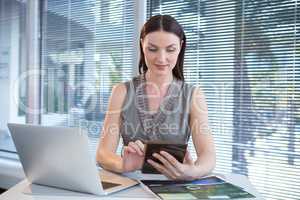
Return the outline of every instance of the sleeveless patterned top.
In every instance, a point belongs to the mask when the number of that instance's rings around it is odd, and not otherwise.
[[[191,134],[191,129],[189,125],[189,117],[192,93],[195,87],[185,83],[185,82],[174,79],[168,88],[165,96],[157,112],[155,113],[150,112],[148,106],[148,99],[146,93],[146,84],[147,84],[144,73],[125,83],[127,93],[122,108],[121,116],[120,133],[123,140],[123,144],[127,146],[130,141],[140,140],[144,142],[155,141],[173,143],[187,143]]]

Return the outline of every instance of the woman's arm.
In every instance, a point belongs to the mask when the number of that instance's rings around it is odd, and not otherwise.
[[[97,151],[96,158],[97,162],[105,169],[119,173],[127,172],[136,170],[141,168],[143,163],[144,157],[144,144],[138,140],[129,142],[128,146],[124,146],[124,151],[123,157],[116,154],[120,138],[120,129],[121,120],[120,115],[122,111],[122,106],[124,102],[125,98],[127,92],[124,84],[118,84],[113,88],[111,96],[109,102],[108,110],[106,114],[100,139]]]
[[[121,156],[117,155],[116,152],[119,142],[120,138],[120,134],[119,130],[121,121],[120,115],[122,110],[122,106],[125,99],[126,93],[126,88],[124,84],[118,84],[112,89],[112,93],[110,98],[109,103],[108,109],[106,113],[103,125],[101,136],[97,150],[96,157],[97,162],[104,168],[115,172],[122,173],[123,171],[123,162]]]
[[[196,168],[195,171],[195,177],[201,177],[207,175],[214,169],[216,161],[215,148],[212,134],[209,127],[208,116],[208,111],[204,93],[202,91],[200,88],[196,88],[193,93],[192,97],[192,101],[190,113],[190,127],[191,127],[193,143],[197,154],[197,159],[194,163]]]

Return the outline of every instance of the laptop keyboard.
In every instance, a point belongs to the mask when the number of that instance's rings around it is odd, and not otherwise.
[[[109,182],[101,181],[102,185],[102,186],[104,190],[107,189],[118,186],[122,185],[120,184],[118,184]]]

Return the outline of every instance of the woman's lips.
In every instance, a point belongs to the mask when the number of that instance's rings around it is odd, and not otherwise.
[[[154,65],[159,69],[163,70],[164,69],[169,66],[167,65],[156,65],[158,64]]]

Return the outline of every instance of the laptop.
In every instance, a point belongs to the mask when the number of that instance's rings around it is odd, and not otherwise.
[[[85,131],[79,128],[56,127],[9,123],[8,126],[26,176],[29,182],[36,184],[60,188],[74,191],[99,195],[106,195],[138,184],[138,182],[123,176],[103,170],[99,171],[94,160],[90,154],[88,146],[88,137]]]

